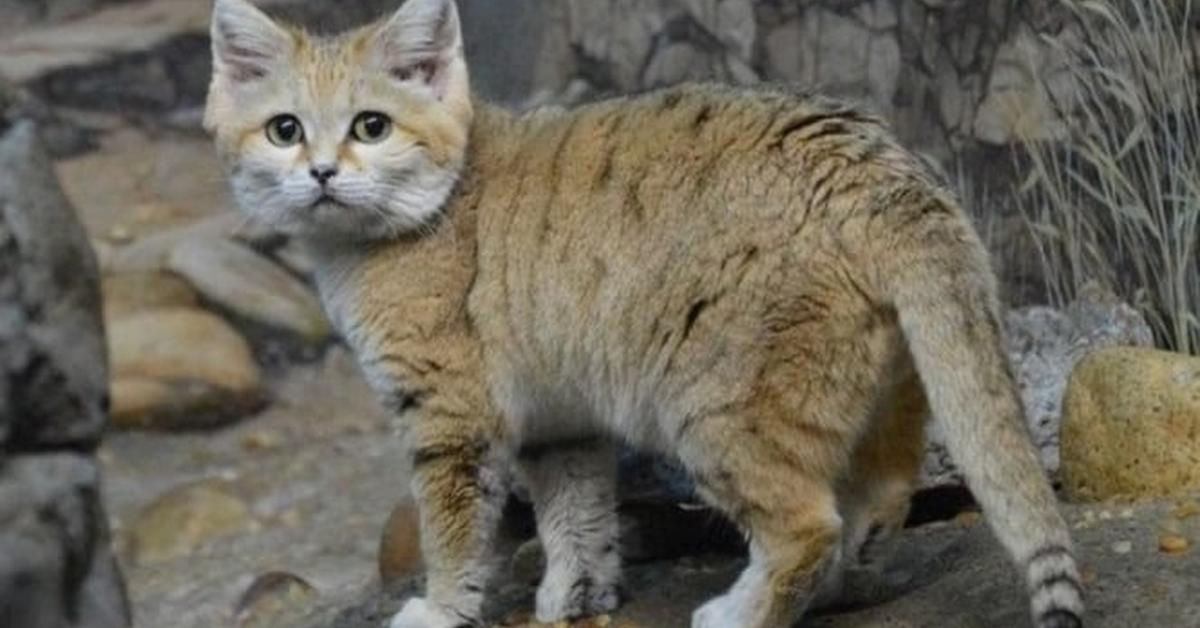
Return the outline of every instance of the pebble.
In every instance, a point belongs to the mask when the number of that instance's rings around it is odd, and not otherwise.
[[[977,511],[964,511],[955,516],[955,522],[962,527],[970,527],[979,523],[983,518],[982,514]]]
[[[1132,541],[1118,541],[1112,544],[1112,548],[1113,552],[1119,555],[1128,555],[1132,550]]]
[[[1194,500],[1189,500],[1178,503],[1171,511],[1172,516],[1179,520],[1185,520],[1200,514],[1200,503]]]
[[[397,583],[421,572],[423,568],[420,543],[419,516],[414,501],[406,498],[397,503],[390,514],[383,531],[379,546],[378,566],[382,582],[386,585]]]
[[[1191,545],[1190,541],[1182,535],[1171,533],[1160,535],[1159,542],[1159,549],[1162,553],[1170,555],[1179,555],[1185,553],[1190,549]]]
[[[265,430],[256,430],[247,434],[242,438],[241,445],[244,450],[249,451],[269,451],[277,449],[282,445],[282,437],[276,432]]]
[[[317,589],[300,577],[290,573],[275,571],[263,574],[256,578],[243,594],[235,609],[235,619],[237,628],[275,628],[283,623],[285,619],[296,617],[304,612],[319,596]]]
[[[111,240],[118,243],[126,243],[132,241],[133,235],[129,227],[121,224],[116,224],[111,227],[106,236]]]
[[[199,482],[177,487],[160,495],[140,512],[128,530],[130,548],[134,561],[140,564],[155,564],[190,555],[212,540],[253,529],[252,520],[248,506],[232,490],[227,483],[217,480],[204,480]]]

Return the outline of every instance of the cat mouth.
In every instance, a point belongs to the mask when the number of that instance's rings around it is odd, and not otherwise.
[[[322,193],[311,205],[311,208],[316,208],[325,205],[330,205],[344,208],[346,205],[332,196],[326,193]]]

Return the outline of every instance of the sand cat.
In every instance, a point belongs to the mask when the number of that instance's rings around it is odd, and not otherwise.
[[[427,567],[426,596],[406,602],[392,628],[437,628],[481,624],[491,545],[511,466],[531,494],[548,564],[536,596],[536,617],[547,622],[613,611],[621,601],[617,519],[614,513],[614,442],[672,455],[687,468],[703,498],[745,530],[751,562],[729,591],[696,609],[690,624],[697,628],[784,627],[796,622],[820,591],[835,587],[845,570],[876,568],[883,543],[902,523],[919,464],[926,403],[944,427],[948,443],[999,539],[1027,577],[1035,627],[1080,627],[1080,584],[1068,533],[1023,426],[1022,411],[1001,347],[994,279],[983,247],[960,206],[875,118],[836,102],[779,89],[684,86],[577,107],[513,114],[471,98],[456,8],[451,0],[410,0],[379,23],[328,38],[276,23],[244,0],[217,0],[212,28],[215,68],[206,116],[243,212],[307,242],[319,261],[318,285],[327,311],[407,433]]]

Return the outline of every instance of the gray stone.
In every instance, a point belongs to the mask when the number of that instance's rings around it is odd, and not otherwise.
[[[58,185],[50,159],[40,145],[33,124],[18,121],[0,140],[0,441],[7,432],[10,448],[37,449],[56,446],[91,447],[98,441],[106,421],[107,375],[97,264],[88,237]]]
[[[656,53],[647,68],[642,83],[649,87],[657,87],[679,83],[689,79],[699,78],[707,74],[707,64],[704,55],[692,45],[685,43],[672,43]]]
[[[976,138],[987,143],[1004,144],[1020,140],[1049,140],[1062,138],[1066,131],[1064,122],[1056,111],[1054,102],[1069,103],[1074,93],[1074,79],[1063,67],[1066,62],[1062,51],[1056,50],[1028,27],[1022,27],[997,50],[988,79],[986,94],[978,106],[973,131]]]
[[[874,103],[885,111],[890,111],[896,93],[902,67],[899,45],[895,36],[891,34],[874,36],[870,42],[868,55],[867,76],[870,94]]]
[[[896,27],[899,22],[899,15],[898,4],[904,4],[906,0],[899,2],[895,0],[874,0],[861,3],[856,13],[860,20],[867,26],[873,30],[886,30]]]
[[[750,59],[757,33],[754,11],[754,3],[742,1],[700,0],[685,0],[689,15],[699,24],[723,43],[731,53],[744,60]]]
[[[812,59],[805,46],[805,21],[798,19],[791,19],[770,30],[765,39],[765,50],[768,75],[775,79],[804,84],[810,83],[814,80]]]
[[[122,628],[130,625],[125,595],[109,545],[109,534],[97,487],[99,479],[96,466],[90,459],[74,454],[47,454],[12,458],[0,468],[0,615],[8,626],[27,628]]]
[[[303,614],[307,607],[311,606],[319,596],[318,591],[309,583],[301,577],[285,572],[273,571],[259,576],[247,589],[238,603],[234,613],[237,628],[276,628]]]
[[[53,453],[55,449],[82,453],[95,447],[107,420],[107,366],[96,261],[86,234],[59,187],[50,162],[31,123],[20,120],[0,136],[0,446],[0,617],[5,625],[26,628],[118,628],[130,625],[126,595],[111,551],[104,509],[99,497],[99,478],[93,459],[81,453]]]
[[[868,83],[868,74],[870,31],[854,19],[829,10],[817,10],[811,20],[818,25],[817,36],[814,48],[817,54],[816,71],[819,87],[835,94],[857,94],[862,92]]]
[[[206,297],[226,309],[255,322],[292,333],[316,345],[326,341],[332,333],[331,327],[315,294],[305,285],[274,262],[249,248],[224,238],[198,237],[183,240],[169,253],[166,267],[187,279]]]

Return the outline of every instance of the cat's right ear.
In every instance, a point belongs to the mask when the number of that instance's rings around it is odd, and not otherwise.
[[[278,69],[295,47],[295,41],[292,35],[260,10],[245,0],[215,0],[211,26],[214,78],[226,80],[233,85],[248,83],[260,80]]]

